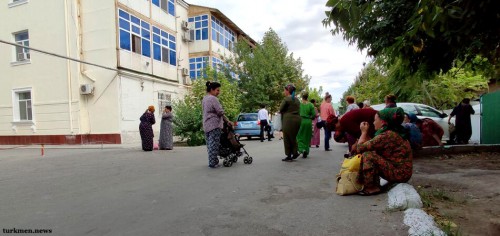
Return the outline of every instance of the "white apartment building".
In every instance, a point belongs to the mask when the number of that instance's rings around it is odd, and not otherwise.
[[[32,48],[32,50],[0,42],[0,144],[18,145],[23,144],[46,144],[131,143],[141,140],[138,132],[139,118],[149,105],[155,105],[157,121],[153,129],[158,133],[162,107],[176,99],[182,99],[190,87],[191,80],[203,76],[202,71],[209,65],[216,68],[226,56],[232,56],[231,47],[238,41],[243,40],[253,47],[256,43],[218,9],[192,5],[180,0],[8,0],[0,2],[0,40]],[[52,55],[41,53],[36,50],[52,53]],[[78,62],[89,62],[93,65]]]

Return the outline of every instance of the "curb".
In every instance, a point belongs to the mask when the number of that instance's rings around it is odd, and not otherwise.
[[[410,227],[408,234],[413,236],[428,235],[446,235],[442,230],[437,227],[432,216],[428,215],[426,212],[421,209],[423,205],[420,196],[412,185],[404,183],[399,183],[388,192],[388,210],[404,210],[404,224]]]
[[[413,154],[414,158],[417,157],[421,158],[422,157],[426,157],[438,155],[449,154],[469,153],[474,152],[500,152],[500,145],[496,144],[486,145],[469,144],[471,145],[446,145],[442,147],[437,146],[431,147],[425,147],[420,150],[414,150]]]

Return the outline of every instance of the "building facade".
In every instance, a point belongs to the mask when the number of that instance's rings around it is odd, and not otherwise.
[[[32,48],[18,47],[0,42],[0,140],[0,144],[46,144],[131,143],[140,141],[138,130],[139,118],[149,105],[155,105],[157,122],[153,128],[158,133],[162,107],[177,99],[181,99],[189,90],[191,81],[203,76],[203,69],[209,66],[216,67],[223,62],[224,58],[232,55],[232,47],[239,39],[255,46],[254,41],[217,9],[191,5],[183,1],[171,0],[60,0],[51,1],[9,0],[0,7],[0,40]],[[39,53],[36,49],[49,53]]]

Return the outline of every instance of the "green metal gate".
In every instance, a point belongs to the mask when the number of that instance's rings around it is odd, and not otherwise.
[[[481,144],[500,144],[500,91],[496,91],[498,92],[490,93],[486,94],[481,97],[481,113],[482,111],[481,120]]]

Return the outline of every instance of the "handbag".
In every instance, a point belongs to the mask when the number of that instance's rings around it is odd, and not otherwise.
[[[345,172],[358,172],[360,168],[362,154],[358,154],[357,155],[347,158],[344,159],[341,167],[340,174],[344,173]]]
[[[355,194],[361,191],[362,191],[364,186],[358,183],[357,182],[358,172],[351,172],[347,171],[337,175],[337,180],[336,193],[341,196]]]

